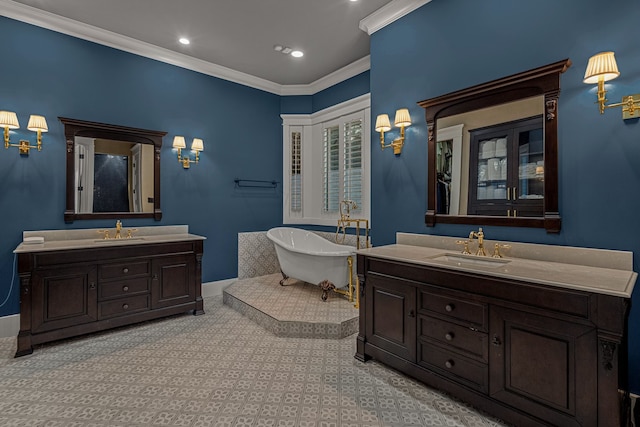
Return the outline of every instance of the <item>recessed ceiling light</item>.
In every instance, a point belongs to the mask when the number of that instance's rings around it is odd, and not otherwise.
[[[291,52],[291,56],[298,58],[303,56],[305,54],[301,51],[297,50],[294,50]]]
[[[184,45],[188,45],[190,44],[190,40],[186,38],[185,39],[184,37],[179,39],[179,42]]]

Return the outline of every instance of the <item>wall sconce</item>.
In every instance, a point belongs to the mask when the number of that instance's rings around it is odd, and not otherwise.
[[[388,147],[393,147],[393,151],[395,155],[400,155],[405,141],[405,128],[412,124],[408,109],[404,108],[405,109],[398,109],[395,116],[394,125],[400,128],[400,137],[396,139],[392,142],[386,145],[384,139],[384,133],[389,131],[391,128],[389,117],[387,114],[381,114],[377,116],[375,127],[375,130],[380,133],[380,143],[383,150]]]
[[[616,61],[614,56],[614,52],[602,52],[593,56],[589,59],[583,82],[589,84],[593,84],[597,83],[598,87],[597,94],[600,113],[604,113],[605,108],[622,107],[623,120],[640,117],[640,94],[624,96],[622,102],[606,105],[606,91],[604,86],[604,82],[617,78],[620,74],[618,70]]]
[[[27,140],[20,140],[18,144],[14,144],[10,143],[9,133],[9,129],[17,129],[20,127],[16,113],[7,111],[0,111],[0,127],[4,127],[4,143],[6,150],[11,146],[18,147],[20,155],[28,155],[31,148],[41,151],[42,147],[42,132],[47,132],[48,128],[46,120],[44,116],[36,115],[31,115],[27,127],[28,130],[37,132],[37,146],[31,146]]]
[[[194,138],[191,145],[191,151],[195,152],[195,159],[193,160],[187,156],[182,156],[181,151],[186,147],[185,138],[182,136],[175,136],[173,142],[173,148],[177,149],[178,156],[178,160],[182,165],[184,169],[190,168],[190,163],[198,163],[199,159],[199,152],[204,150],[203,140],[199,138]]]

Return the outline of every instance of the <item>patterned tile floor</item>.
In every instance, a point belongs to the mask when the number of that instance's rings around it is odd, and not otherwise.
[[[321,301],[322,291],[318,286],[289,278],[282,287],[279,282],[282,278],[281,273],[246,279],[240,279],[224,290],[224,303],[235,309],[278,336],[317,338],[343,338],[358,332],[358,310],[342,295],[330,291],[327,301]]]
[[[475,410],[375,362],[361,363],[354,359],[355,335],[339,340],[277,337],[222,303],[222,297],[205,299],[206,314],[201,316],[182,315],[107,332],[40,346],[32,355],[14,359],[15,338],[0,339],[0,426],[21,426],[74,427],[167,425],[172,426],[289,426],[293,427],[436,426],[504,426],[500,422],[480,414]]]

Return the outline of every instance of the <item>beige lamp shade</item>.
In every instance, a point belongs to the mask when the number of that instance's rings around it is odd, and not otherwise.
[[[203,140],[199,138],[194,138],[191,146],[191,150],[194,151],[203,151],[204,149]]]
[[[44,116],[38,115],[31,115],[27,127],[27,129],[31,131],[35,131],[48,132],[48,128],[46,120]]]
[[[396,112],[395,119],[394,123],[396,127],[407,127],[411,125],[411,120],[410,115],[408,109],[404,108],[405,109],[398,109]]]
[[[378,132],[386,132],[390,130],[391,128],[389,117],[387,114],[381,114],[377,116],[375,127],[375,131]]]
[[[175,136],[172,144],[173,148],[183,149],[186,148],[185,138],[182,136]]]
[[[589,84],[595,84],[601,79],[604,81],[608,81],[614,79],[620,75],[614,55],[614,52],[602,52],[593,56],[589,59],[583,82]]]
[[[0,111],[0,127],[12,129],[19,129],[19,123],[15,112],[4,111]]]

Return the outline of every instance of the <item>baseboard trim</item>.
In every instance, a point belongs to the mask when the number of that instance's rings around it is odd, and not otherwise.
[[[203,298],[207,297],[218,296],[222,295],[224,289],[239,279],[236,278],[232,278],[230,279],[226,279],[212,282],[202,283],[202,296]]]
[[[0,338],[14,337],[18,335],[20,328],[20,314],[15,314],[13,315],[0,317]]]

